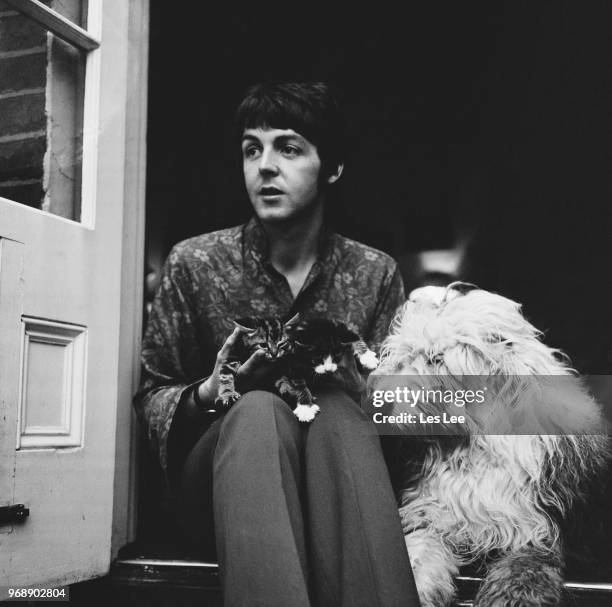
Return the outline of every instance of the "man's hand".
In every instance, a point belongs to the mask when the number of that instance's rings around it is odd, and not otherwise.
[[[227,339],[217,354],[215,365],[212,375],[198,387],[198,398],[203,402],[213,407],[219,388],[219,376],[222,365],[229,358],[241,332],[246,331],[240,327],[236,327],[232,333]],[[258,350],[249,357],[239,368],[236,377],[236,387],[241,392],[245,392],[252,388],[259,381],[269,373],[273,364],[266,360],[265,354],[263,350]]]

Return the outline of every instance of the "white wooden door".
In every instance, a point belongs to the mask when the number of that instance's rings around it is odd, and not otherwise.
[[[71,220],[0,197],[0,506],[23,503],[31,512],[25,522],[0,526],[0,590],[6,595],[7,587],[64,585],[106,573],[110,564],[119,365],[122,252],[126,182],[126,110],[135,85],[128,78],[129,49],[147,42],[128,38],[130,3],[120,0],[90,0],[87,31],[100,45],[91,44],[86,55],[80,214]],[[35,2],[10,2],[18,10],[33,11],[31,15],[63,36],[61,19],[55,23]]]

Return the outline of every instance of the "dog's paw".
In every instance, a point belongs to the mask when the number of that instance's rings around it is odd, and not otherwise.
[[[558,607],[562,603],[563,581],[560,565],[555,561],[555,554],[547,555],[526,552],[517,554],[510,554],[493,563],[478,592],[474,602],[474,607],[510,607],[517,605],[524,607]]]
[[[368,350],[359,356],[359,361],[363,368],[369,370],[373,370],[377,368],[379,364],[379,360],[375,352],[371,350]]]
[[[316,415],[320,410],[319,406],[315,405],[310,405],[298,404],[294,410],[294,415],[302,422],[310,422],[314,419]]]
[[[512,607],[516,606],[525,607],[560,607],[561,603],[561,596],[551,589],[547,590],[544,594],[540,594],[532,589],[522,589],[517,593],[515,588],[497,588],[487,587],[483,591],[479,591],[473,603],[473,607]]]
[[[221,394],[215,399],[215,405],[219,408],[223,409],[227,409],[231,407],[242,395],[236,391],[228,391]]]

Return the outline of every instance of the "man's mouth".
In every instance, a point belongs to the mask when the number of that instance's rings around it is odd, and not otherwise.
[[[283,194],[284,192],[278,188],[271,186],[265,186],[261,188],[260,187],[259,193],[260,195],[265,196],[274,196]]]

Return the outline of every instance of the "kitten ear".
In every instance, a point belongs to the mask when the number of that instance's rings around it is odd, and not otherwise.
[[[300,319],[299,317],[299,313],[296,313],[293,317],[284,323],[284,327],[286,328],[290,328],[294,326],[298,323]]]
[[[339,336],[340,340],[343,345],[348,345],[357,341],[360,340],[359,335],[348,329],[346,326],[341,327]]]
[[[252,332],[257,328],[253,324],[253,319],[247,318],[240,318],[242,319],[237,319],[233,321],[234,325],[238,328],[248,333]]]

